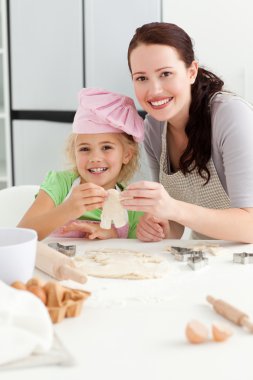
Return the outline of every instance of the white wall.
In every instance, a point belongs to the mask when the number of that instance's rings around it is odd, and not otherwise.
[[[233,91],[242,96],[253,103],[253,55],[252,51],[253,23],[252,0],[211,0],[180,0],[176,2],[168,0],[163,0],[163,21],[174,23],[183,28],[190,36],[194,41],[195,50],[196,56],[200,64],[220,76],[225,82],[226,89]]]

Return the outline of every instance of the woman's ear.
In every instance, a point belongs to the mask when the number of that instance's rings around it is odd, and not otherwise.
[[[192,84],[194,83],[198,73],[198,63],[197,61],[193,61],[190,67],[189,68],[189,73],[190,83]]]

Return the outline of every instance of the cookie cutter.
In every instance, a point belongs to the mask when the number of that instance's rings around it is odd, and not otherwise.
[[[233,256],[233,262],[235,263],[248,264],[253,263],[253,253],[241,252],[243,253],[234,253]]]
[[[71,257],[75,256],[76,250],[76,245],[64,245],[58,242],[53,242],[55,243],[48,243],[48,246],[67,256]]]
[[[181,247],[172,246],[171,248],[171,252],[174,256],[177,261],[183,261],[183,262],[187,261],[191,254],[192,254],[193,250],[189,248]]]
[[[196,270],[200,269],[208,265],[208,259],[203,252],[199,251],[192,251],[190,256],[187,261],[188,265],[192,268],[190,269]]]

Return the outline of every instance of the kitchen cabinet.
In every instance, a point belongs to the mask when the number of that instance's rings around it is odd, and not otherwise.
[[[0,189],[11,186],[12,182],[12,171],[11,148],[10,114],[9,97],[9,76],[8,57],[7,18],[7,4],[6,0],[0,0]]]
[[[64,165],[63,151],[67,133],[71,131],[71,125],[77,105],[77,93],[83,87],[98,87],[125,94],[133,97],[133,88],[127,64],[127,48],[135,29],[146,22],[161,21],[161,0],[127,0],[74,0],[9,0],[11,88],[11,131],[13,135],[12,151],[13,155],[14,185],[39,184],[49,170],[60,170]],[[140,171],[136,178],[150,179],[145,159],[143,157]]]

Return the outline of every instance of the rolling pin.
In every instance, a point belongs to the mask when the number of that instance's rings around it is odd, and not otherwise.
[[[246,328],[252,333],[253,333],[253,324],[250,320],[248,315],[233,306],[222,300],[213,298],[212,296],[208,295],[206,299],[211,304],[212,304],[215,311],[230,321],[240,326],[242,326]]]
[[[80,283],[86,283],[87,279],[83,272],[76,268],[74,263],[71,258],[68,257],[59,252],[54,249],[49,247],[45,244],[38,242],[37,245],[37,250],[36,261],[35,266],[42,271],[53,277],[58,280],[65,280],[70,279],[76,281]]]

